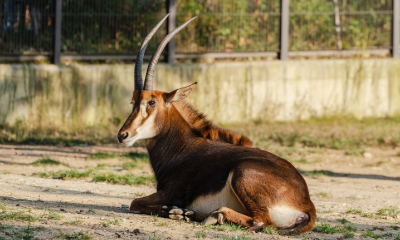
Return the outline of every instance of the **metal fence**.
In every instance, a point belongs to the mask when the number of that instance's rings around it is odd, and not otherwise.
[[[22,60],[40,56],[53,59],[56,64],[62,59],[134,59],[141,42],[147,33],[166,12],[172,12],[166,27],[159,30],[150,43],[147,52],[149,56],[166,33],[195,15],[199,15],[198,19],[190,24],[167,47],[168,61],[172,62],[177,58],[219,57],[278,56],[282,59],[298,55],[329,55],[366,52],[392,52],[393,57],[398,57],[400,22],[400,0],[222,0],[148,0],[144,1],[124,0],[0,0],[0,18],[3,24],[0,28],[0,60]]]

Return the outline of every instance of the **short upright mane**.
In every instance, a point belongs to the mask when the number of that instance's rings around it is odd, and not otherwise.
[[[192,106],[182,100],[181,102],[174,103],[174,106],[193,130],[202,137],[210,140],[223,142],[232,144],[238,146],[252,147],[253,143],[246,136],[236,133],[232,131],[218,126],[212,123],[212,121],[208,120],[205,115],[195,110]]]

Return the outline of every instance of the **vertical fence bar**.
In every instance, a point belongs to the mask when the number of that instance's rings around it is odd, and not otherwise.
[[[62,0],[55,0],[55,9],[54,13],[55,15],[54,34],[54,48],[53,63],[58,65],[60,64],[61,50],[61,29],[62,9]]]
[[[400,52],[399,48],[400,42],[400,0],[393,0],[392,7],[392,33],[392,57],[395,58],[399,58],[400,56]]]
[[[280,3],[281,18],[280,19],[280,51],[278,55],[280,60],[286,60],[288,59],[289,45],[289,0],[281,0]]]
[[[166,1],[167,7],[166,5],[167,13],[170,12],[170,15],[167,20],[167,30],[166,34],[167,34],[172,31],[176,28],[176,11],[175,0],[168,0]],[[168,44],[166,48],[167,50],[167,60],[168,64],[173,64],[175,59],[175,45],[174,38],[172,38],[170,42]]]

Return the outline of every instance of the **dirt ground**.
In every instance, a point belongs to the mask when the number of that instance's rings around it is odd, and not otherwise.
[[[248,233],[240,231],[206,228],[197,223],[178,221],[151,216],[131,213],[121,205],[129,205],[132,200],[155,192],[155,184],[141,185],[121,185],[102,182],[93,183],[91,178],[63,180],[47,178],[40,178],[36,174],[40,172],[74,169],[81,171],[94,168],[100,164],[109,164],[106,170],[117,174],[130,173],[138,175],[152,175],[149,164],[142,163],[142,167],[124,171],[120,166],[125,160],[119,158],[97,159],[88,158],[92,153],[110,153],[147,152],[142,148],[125,148],[115,145],[76,147],[64,147],[33,145],[0,145],[0,200],[7,212],[0,213],[0,239],[17,239],[18,234],[29,226],[33,231],[33,239],[75,239],[83,239],[88,235],[95,239],[194,239],[198,238],[209,239],[219,238],[224,239],[287,239],[292,237],[263,233]],[[303,173],[318,212],[318,218],[316,231],[293,237],[299,239],[344,239],[345,231],[337,233],[322,233],[325,223],[332,227],[352,226],[353,230],[345,237],[357,239],[379,238],[400,240],[400,214],[398,210],[387,215],[381,210],[387,208],[400,208],[400,163],[399,148],[368,148],[362,152],[351,152],[340,150],[310,148],[299,146],[292,147],[270,146],[269,151],[286,156]],[[69,165],[49,165],[35,166],[30,164],[41,158],[50,158]],[[4,218],[5,214],[18,212],[36,217],[36,221],[29,222],[25,219]],[[320,170],[328,171],[323,174],[315,174]]]

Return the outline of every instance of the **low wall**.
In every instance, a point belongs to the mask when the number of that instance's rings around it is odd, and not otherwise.
[[[358,118],[369,117],[386,117],[400,114],[400,61],[391,59],[352,59],[350,60],[315,60],[293,61],[231,62],[207,64],[178,64],[172,65],[158,64],[155,77],[155,89],[163,91],[171,91],[198,81],[197,87],[186,100],[217,123],[245,122],[251,120],[281,120],[288,121],[308,118],[313,116],[350,115]],[[12,65],[0,64],[0,123],[13,125],[18,119],[33,127],[44,126],[76,127],[125,121],[131,110],[130,99],[134,87],[133,80],[134,65],[78,65],[57,67],[53,65]]]

